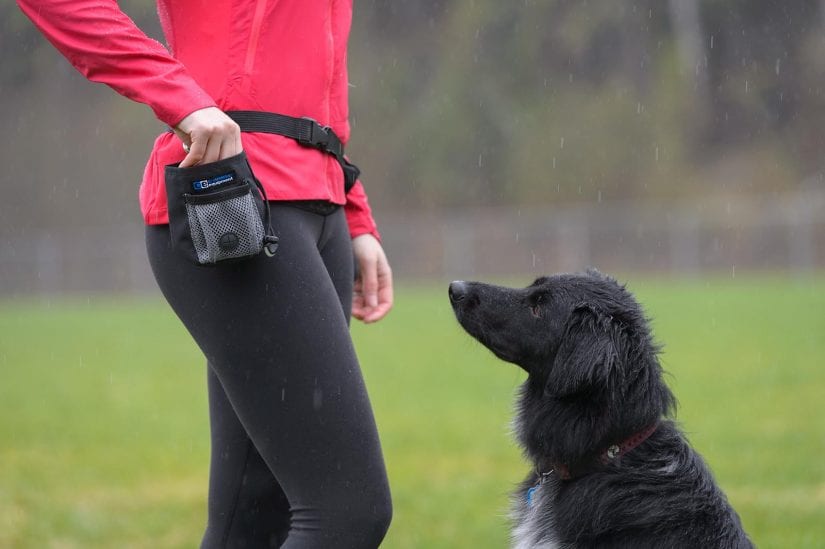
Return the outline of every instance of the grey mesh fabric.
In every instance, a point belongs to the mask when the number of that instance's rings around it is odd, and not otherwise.
[[[262,250],[264,231],[262,220],[252,196],[253,188],[247,188],[247,192],[239,196],[233,196],[212,202],[187,202],[186,207],[192,239],[200,264],[212,264],[218,261],[254,255]]]

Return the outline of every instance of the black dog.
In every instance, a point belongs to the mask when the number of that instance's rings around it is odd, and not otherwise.
[[[518,440],[535,469],[515,495],[513,510],[513,545],[519,549],[536,548],[608,547],[645,548],[732,548],[753,547],[737,515],[716,483],[704,462],[670,418],[675,407],[675,398],[663,381],[657,350],[640,305],[624,287],[594,270],[585,274],[545,277],[520,290],[474,282],[453,281],[448,293],[457,318],[464,329],[501,359],[522,367],[529,375],[520,392],[515,423]]]

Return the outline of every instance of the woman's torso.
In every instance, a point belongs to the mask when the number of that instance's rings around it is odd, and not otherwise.
[[[158,11],[169,49],[222,110],[263,110],[295,116],[309,116],[332,128],[345,142],[349,135],[347,96],[346,48],[351,21],[352,0],[239,0],[210,2],[206,0],[158,0]],[[333,157],[319,151],[300,146],[291,139],[269,134],[243,134],[243,143],[253,169],[264,184],[270,200],[324,200],[340,204],[345,202],[341,169]],[[181,161],[183,153],[179,140],[172,133],[165,133],[156,140],[142,183],[140,195],[143,214],[148,223],[167,223],[163,166]]]

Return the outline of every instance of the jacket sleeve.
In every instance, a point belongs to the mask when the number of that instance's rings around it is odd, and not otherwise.
[[[144,34],[118,6],[115,0],[17,0],[19,6],[53,45],[89,80],[106,84],[122,95],[149,106],[161,121],[173,126],[193,111],[216,105],[215,101],[195,82],[182,64],[171,56],[164,46]]]
[[[380,240],[380,235],[373,217],[363,185],[358,180],[347,195],[347,201],[344,207],[351,238],[364,234],[370,234]]]

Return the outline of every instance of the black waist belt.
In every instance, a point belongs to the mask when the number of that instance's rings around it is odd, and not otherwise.
[[[345,183],[345,191],[349,192],[357,180],[360,174],[359,168],[347,160],[344,155],[344,147],[340,139],[330,127],[321,125],[311,118],[298,118],[280,114],[262,111],[226,111],[227,115],[239,125],[242,132],[256,132],[277,134],[294,139],[301,145],[318,149],[334,156],[341,166],[343,171]]]

